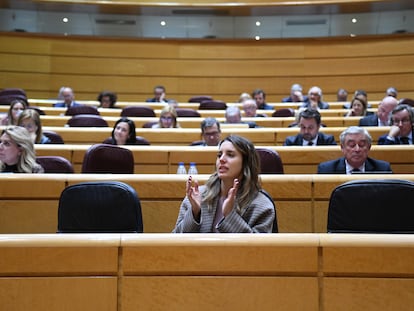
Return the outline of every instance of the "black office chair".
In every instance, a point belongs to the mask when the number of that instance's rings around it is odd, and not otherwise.
[[[180,117],[201,117],[200,113],[196,110],[189,108],[176,108],[177,116]]]
[[[120,146],[107,144],[94,144],[87,150],[84,156],[82,166],[82,173],[97,173],[130,174],[134,174],[134,159],[132,151],[126,148]]]
[[[67,109],[65,113],[66,116],[73,116],[83,114],[88,115],[86,114],[96,115],[100,115],[100,114],[98,110],[95,106],[85,105],[81,105],[77,106],[72,106],[68,108]]]
[[[140,136],[136,136],[136,145],[150,145],[150,142],[146,139],[145,138]],[[112,137],[108,137],[101,143],[106,144],[113,144],[113,140]]]
[[[143,225],[141,207],[139,198],[135,190],[129,185],[125,183],[117,181],[100,181],[98,182],[84,182],[66,187],[62,192],[59,200],[58,215],[58,227],[57,232],[62,233],[143,233]]]
[[[331,195],[328,210],[328,216],[327,231],[333,233],[414,233],[414,210],[412,207],[414,200],[414,182],[404,180],[384,179],[375,180],[356,180],[344,183],[335,188]]]
[[[291,108],[282,108],[277,110],[272,113],[272,117],[294,117],[295,115],[295,110]]]
[[[284,174],[284,170],[282,161],[279,155],[275,150],[266,148],[256,148],[256,152],[257,152],[260,158],[261,170],[261,174]]]
[[[99,115],[87,114],[79,114],[73,116],[68,120],[67,124],[71,127],[108,127],[108,122]]]
[[[127,106],[122,109],[121,114],[122,117],[155,117],[156,115],[154,111],[151,107],[147,106]]]
[[[71,162],[65,158],[60,156],[37,156],[35,161],[43,167],[45,173],[74,173],[74,171],[73,166]]]
[[[51,140],[50,144],[64,144],[64,141],[62,137],[57,133],[53,131],[49,130],[43,130],[43,134]]]
[[[269,193],[266,190],[262,189],[259,191],[264,194],[271,202],[273,205],[275,213],[275,217],[273,223],[272,233],[278,233],[278,225],[277,216],[276,205],[273,199]]]

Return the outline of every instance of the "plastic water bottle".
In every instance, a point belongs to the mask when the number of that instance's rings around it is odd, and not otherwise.
[[[184,162],[180,162],[178,163],[177,174],[187,174],[186,167],[185,169]]]
[[[197,170],[195,162],[190,162],[189,171],[188,169],[188,174],[192,176],[195,175],[199,174],[198,173],[198,170]]]

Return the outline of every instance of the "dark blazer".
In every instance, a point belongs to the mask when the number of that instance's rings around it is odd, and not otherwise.
[[[378,126],[378,118],[377,114],[371,114],[364,117],[359,120],[359,126]]]
[[[346,174],[346,170],[345,157],[340,158],[320,163],[318,166],[317,174]],[[392,172],[391,166],[388,162],[371,158],[368,157],[365,162],[365,172]]]
[[[290,97],[286,97],[282,99],[282,102],[285,103],[289,102],[293,102],[292,97],[288,96]],[[303,96],[303,101],[307,101],[308,99],[308,97],[307,96]]]
[[[317,145],[337,145],[337,144],[333,135],[330,135],[319,132],[318,134]],[[295,136],[291,136],[287,137],[284,143],[284,146],[302,146],[303,144],[303,134],[299,134]]]
[[[154,98],[150,98],[146,99],[146,102],[159,102],[155,97]],[[168,103],[168,99],[163,98],[165,99],[160,103]]]
[[[57,103],[56,103],[52,106],[55,107],[67,107],[65,103],[66,102],[59,102]],[[76,102],[72,102],[71,107],[81,106],[82,104]]]
[[[400,136],[396,137],[395,136],[395,141],[387,139],[387,134],[380,136],[378,140],[378,145],[397,145],[402,144],[401,139],[400,141]],[[414,129],[412,132],[412,136],[414,139]]]

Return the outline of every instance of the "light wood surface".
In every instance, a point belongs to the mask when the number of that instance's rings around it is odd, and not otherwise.
[[[175,225],[180,205],[185,195],[185,187],[186,175],[146,174],[141,175],[109,174],[0,174],[0,233],[54,233],[57,229],[57,215],[59,198],[62,191],[66,186],[86,181],[119,180],[131,185],[138,193],[141,203],[145,233],[166,233],[171,232]],[[326,232],[327,214],[330,195],[335,187],[349,180],[374,178],[414,180],[414,174],[397,174],[352,176],[348,175],[261,175],[262,187],[271,195],[277,207],[277,213],[279,232],[316,233]],[[205,183],[209,176],[200,174],[197,178],[201,184]]]
[[[276,305],[279,310],[341,310],[358,309],[362,306],[364,310],[410,310],[412,301],[414,240],[414,235],[358,234],[104,234],[80,234],[16,235],[0,235],[0,296],[4,310],[20,311],[29,309],[35,311],[57,309],[84,310],[127,311],[138,310],[209,310],[214,309],[239,310],[274,310]],[[99,270],[100,261],[106,262],[111,267],[108,274]],[[118,255],[108,256],[111,252]]]

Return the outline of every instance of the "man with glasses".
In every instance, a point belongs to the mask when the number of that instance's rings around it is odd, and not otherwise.
[[[414,113],[413,108],[407,105],[402,104],[394,108],[391,115],[391,122],[392,124],[389,133],[380,137],[378,141],[378,145],[390,145],[407,144],[412,145],[413,143],[414,130],[413,129],[414,117]]]
[[[382,173],[392,173],[391,167],[389,162],[378,160],[368,157],[368,154],[371,148],[372,138],[367,130],[363,127],[351,126],[340,134],[340,140],[343,157],[333,160],[323,162],[318,165],[317,174],[344,174],[367,173],[373,172]]]
[[[310,88],[308,92],[308,96],[304,101],[301,107],[303,108],[320,109],[329,109],[329,104],[325,102],[322,101],[322,91],[320,87],[314,86]]]
[[[221,140],[221,131],[219,122],[214,118],[210,117],[206,117],[201,123],[201,131],[202,139],[203,140],[192,143],[193,146],[197,145],[198,146],[218,146],[218,145]]]

